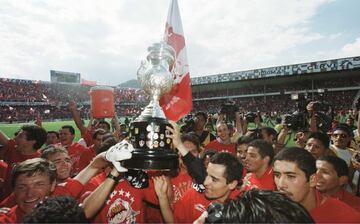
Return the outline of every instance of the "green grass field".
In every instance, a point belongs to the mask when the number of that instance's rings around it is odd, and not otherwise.
[[[79,129],[77,129],[75,124],[74,121],[70,120],[68,121],[61,121],[47,122],[43,122],[42,125],[47,131],[59,131],[60,128],[64,125],[72,125],[75,129],[75,140],[77,141],[80,137],[80,133]],[[14,136],[14,133],[19,130],[21,126],[25,124],[30,124],[35,122],[30,122],[28,123],[20,123],[8,124],[4,123],[0,124],[0,130],[5,133],[5,134],[11,138],[15,137]]]

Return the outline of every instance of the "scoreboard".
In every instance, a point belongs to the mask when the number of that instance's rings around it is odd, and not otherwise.
[[[60,71],[50,70],[50,80],[51,82],[66,83],[80,83],[80,73],[76,73],[70,72]]]

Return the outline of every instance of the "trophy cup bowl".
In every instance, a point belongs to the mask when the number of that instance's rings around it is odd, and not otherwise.
[[[154,44],[148,48],[148,52],[147,61],[143,61],[137,73],[138,79],[144,90],[151,98],[149,105],[147,105],[141,115],[134,120],[130,125],[130,140],[135,150],[132,153],[132,158],[121,162],[123,166],[129,169],[156,170],[170,170],[177,169],[179,164],[177,153],[171,149],[172,140],[167,137],[168,133],[165,126],[171,126],[167,120],[162,109],[159,104],[160,97],[170,91],[172,87],[174,78],[171,72],[174,65],[175,57],[175,52],[173,48],[164,42]]]

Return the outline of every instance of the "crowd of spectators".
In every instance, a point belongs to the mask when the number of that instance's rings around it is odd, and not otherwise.
[[[271,93],[278,92],[283,93],[291,91],[291,92],[302,91],[310,91],[313,89],[316,93],[320,89],[328,89],[342,87],[358,87],[360,83],[360,76],[355,78],[337,78],[329,80],[314,80],[314,83],[310,80],[299,80],[295,82],[291,83],[287,83],[286,85],[281,85],[280,83],[263,85],[261,82],[255,82],[247,84],[244,86],[239,84],[239,87],[235,88],[231,88],[219,90],[218,89],[215,91],[210,89],[203,91],[197,91],[193,93],[194,97],[199,98],[221,97],[226,96],[232,96],[252,94],[258,94]]]
[[[82,116],[88,118],[90,113],[90,99],[89,92],[91,87],[80,85],[43,82],[24,80],[4,79],[0,79],[0,84],[3,88],[0,89],[0,122],[26,121],[34,119],[39,114],[44,120],[65,119],[72,118],[67,109],[67,105],[70,100],[74,100],[78,103],[80,112]],[[231,97],[235,104],[246,111],[262,111],[262,112],[283,114],[296,110],[296,102],[292,100],[289,94],[285,94],[286,91],[292,91],[309,90],[312,85],[310,81],[302,81],[295,84],[281,85],[276,85],[258,86],[254,85],[241,88],[228,90],[195,92],[193,93],[194,105],[193,111],[205,111],[211,113],[216,113],[220,110],[225,98],[219,99],[205,99],[206,103],[201,99],[205,98],[220,97]],[[127,116],[134,117],[141,113],[144,107],[149,102],[149,98],[143,90],[131,88],[114,88],[114,96],[117,114],[120,116]],[[335,111],[347,110],[351,108],[354,100],[356,98],[357,90],[350,90],[346,91],[325,91],[320,98],[319,93],[310,91],[306,94],[308,99],[319,99],[322,101],[329,102]],[[337,79],[326,81],[317,81],[313,83],[316,88],[330,89],[336,87],[351,87],[355,86],[360,82],[360,78],[354,78],[350,79]],[[260,94],[259,96],[253,97],[238,97],[247,94]],[[268,93],[275,92],[279,92],[279,95],[267,95],[262,93]]]

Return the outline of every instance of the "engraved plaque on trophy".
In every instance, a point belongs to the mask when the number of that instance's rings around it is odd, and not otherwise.
[[[171,72],[175,58],[175,50],[165,42],[154,43],[154,44],[148,48],[148,53],[147,60],[143,61],[137,73],[138,79],[145,92],[150,96],[151,100],[139,117],[136,118],[130,125],[130,139],[131,143],[135,149],[132,153],[132,158],[128,160],[122,161],[122,165],[127,168],[133,169],[156,170],[170,170],[178,168],[178,154],[171,149],[171,139],[166,137],[167,133],[166,126],[171,126],[167,120],[162,109],[159,104],[159,100],[161,96],[169,92],[173,85],[173,75]]]

